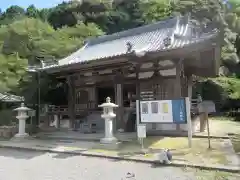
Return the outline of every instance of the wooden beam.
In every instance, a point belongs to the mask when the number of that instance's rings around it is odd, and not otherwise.
[[[135,79],[136,83],[135,81],[136,85],[136,95],[137,97],[136,96],[137,100],[140,100],[140,82],[141,80],[139,78],[139,73],[140,65],[136,65],[136,78]]]
[[[81,76],[81,80],[86,81],[92,81],[96,80],[97,81],[101,81],[101,79],[108,79],[113,80],[113,77],[119,78],[121,76],[119,76],[120,74],[119,69],[113,69],[113,71],[112,73],[100,74],[98,72],[94,71],[92,73],[94,74],[91,76],[83,76],[83,74],[79,74],[75,73],[72,75],[77,76]],[[143,68],[144,69],[139,68],[139,72],[146,72],[157,71],[171,69],[175,68],[176,66],[174,63],[173,65],[169,65],[165,66],[156,65],[155,67]],[[133,68],[130,66],[126,66],[128,67],[123,67],[121,70],[121,74],[125,75],[128,74],[129,74],[129,68]]]
[[[116,65],[114,66],[96,67],[95,67],[91,69],[87,69],[79,71],[79,70],[73,72],[73,71],[67,73],[67,72],[62,73],[62,75],[58,75],[57,78],[65,78],[67,76],[73,76],[71,75],[78,76],[82,76],[87,77],[83,74],[90,72],[94,73],[94,72],[98,73],[100,71],[104,69],[105,70],[112,70],[114,72],[118,71],[120,66],[123,71],[124,71],[124,74],[127,73],[128,70],[136,66],[131,63],[129,62],[130,63],[120,64],[117,67]],[[158,70],[162,70],[171,69],[175,67],[174,63],[173,65],[169,65],[163,66],[159,65],[158,68]],[[151,67],[149,68],[140,68],[140,72],[145,72],[152,71],[156,69],[156,67]],[[154,58],[149,60],[151,61],[149,62],[156,62],[162,61],[158,59],[160,58]],[[115,73],[107,73],[105,74],[98,74],[98,76],[102,76],[111,75]],[[139,62],[138,64],[143,64],[143,62]]]
[[[61,73],[64,77],[65,76],[71,75],[75,73],[79,74],[83,74],[89,72],[95,71],[104,70],[108,68],[115,69],[119,69],[119,67],[128,66],[129,66],[132,64],[126,60],[124,61],[117,62],[117,60],[110,59],[112,60],[107,60],[110,62],[107,64],[97,65],[89,63],[87,67],[83,66],[82,67],[77,64],[73,68],[63,69],[60,71],[53,72],[50,74],[55,74],[59,76],[60,76]],[[67,68],[66,66],[65,68]],[[78,67],[80,68],[77,68]]]

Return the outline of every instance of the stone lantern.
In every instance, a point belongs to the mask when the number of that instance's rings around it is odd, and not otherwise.
[[[26,126],[26,121],[29,116],[28,117],[27,112],[31,110],[30,108],[25,107],[24,103],[21,103],[21,106],[18,108],[17,108],[13,110],[18,112],[18,113],[16,117],[19,121],[19,130],[17,134],[16,133],[15,137],[20,138],[24,138],[29,136],[29,134],[25,132]]]
[[[111,102],[110,96],[106,98],[106,103],[104,103],[98,106],[103,108],[103,114],[101,116],[104,120],[105,118],[105,137],[100,140],[100,142],[104,144],[109,144],[116,143],[119,141],[114,137],[113,132],[113,120],[116,116],[117,115],[113,112],[113,108],[115,108],[119,106]]]

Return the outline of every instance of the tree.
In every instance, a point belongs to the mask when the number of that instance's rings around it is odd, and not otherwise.
[[[51,37],[42,38],[41,40],[33,42],[36,50],[43,57],[47,56],[48,57],[52,57],[55,59],[60,59],[65,57],[71,53],[75,51],[81,47],[86,39],[87,38],[101,35],[104,33],[93,23],[86,25],[82,23],[80,23],[73,27],[65,27],[61,29],[56,30],[52,35]]]
[[[25,73],[26,68],[27,66],[27,62],[25,59],[21,59],[19,58],[17,53],[8,56],[2,55],[0,55],[0,92],[4,92],[8,91],[12,89],[18,85],[20,80],[23,76]]]
[[[128,16],[124,16],[126,17],[120,25],[121,26],[126,30],[127,29],[138,27],[144,24],[145,24],[143,17],[143,13],[144,14],[142,7],[141,9],[142,2],[139,0],[133,0],[129,1],[127,0],[123,0],[121,1],[117,1],[114,7],[114,10],[125,13]]]
[[[6,25],[11,23],[15,20],[23,18],[25,15],[25,10],[19,6],[10,6],[9,9],[8,7],[4,13],[2,13],[0,20],[0,24],[6,24]]]
[[[74,12],[72,11],[71,2],[65,3],[67,2],[63,2],[56,7],[51,10],[49,14],[48,19],[49,22],[55,29],[60,28],[64,26],[69,26],[69,27],[73,26],[77,24],[78,20],[76,17]]]
[[[151,0],[149,1],[143,2],[141,6],[142,6],[143,12],[143,16],[144,20],[147,24],[150,23],[154,23],[154,22],[162,20],[171,16],[172,12],[172,8],[171,5],[168,0]]]
[[[6,9],[5,15],[8,17],[12,18],[26,14],[25,13],[25,11],[22,7],[15,5],[14,6],[10,6],[10,7]]]
[[[39,16],[39,12],[37,8],[33,5],[30,5],[26,10],[26,15],[31,18],[38,18]]]
[[[40,10],[39,11],[39,18],[43,21],[45,22],[48,21],[49,16],[51,9],[48,9],[44,8]]]
[[[35,99],[37,89],[36,82],[34,75],[27,76],[21,71],[23,66],[21,63],[38,64],[40,60],[44,61],[53,60],[58,60],[67,56],[81,47],[86,38],[100,35],[104,33],[98,28],[98,26],[92,23],[84,24],[80,22],[75,27],[65,27],[55,30],[46,22],[41,21],[40,19],[30,18],[25,18],[20,20],[16,20],[7,26],[0,27],[0,46],[1,50],[0,57],[0,71],[5,73],[6,76],[2,76],[3,79],[0,79],[0,84],[3,90],[11,90],[22,95],[27,95],[30,99],[28,100]],[[48,76],[44,76],[41,83],[41,88],[47,90],[42,92],[42,96],[46,95],[49,88],[54,90],[53,84],[57,85],[58,84],[51,82]],[[17,71],[13,73],[10,70],[14,64],[15,63],[14,69]],[[5,78],[9,76],[9,80]],[[27,69],[25,65],[24,70]]]

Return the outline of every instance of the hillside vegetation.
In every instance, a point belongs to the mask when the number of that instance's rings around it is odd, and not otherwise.
[[[33,102],[35,98],[37,84],[33,77],[25,72],[27,64],[36,65],[41,61],[54,60],[58,61],[60,59],[67,56],[81,47],[87,38],[94,37],[105,34],[109,34],[155,22],[179,14],[191,13],[193,23],[200,26],[214,23],[218,28],[223,27],[224,31],[224,45],[222,49],[221,64],[222,64],[220,78],[204,80],[205,84],[201,81],[202,86],[197,86],[196,92],[203,94],[204,98],[212,98],[211,93],[217,93],[210,90],[213,85],[221,90],[217,96],[218,101],[229,99],[239,99],[240,95],[240,67],[239,63],[240,47],[240,4],[238,0],[233,0],[228,2],[220,0],[151,0],[147,1],[143,0],[133,0],[109,1],[93,0],[80,2],[76,1],[64,2],[55,7],[47,9],[38,9],[32,5],[25,9],[18,6],[11,6],[4,12],[0,13],[0,92],[12,91],[17,94],[24,95]],[[42,93],[43,100],[48,91],[56,88],[52,79],[43,77],[41,84],[44,87]],[[46,97],[44,101],[48,101]]]

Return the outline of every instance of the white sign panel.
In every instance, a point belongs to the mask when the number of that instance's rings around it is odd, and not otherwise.
[[[157,123],[161,122],[162,123],[171,123],[173,122],[172,105],[172,101],[170,100],[162,100],[160,101],[141,101],[140,106],[140,108],[141,122],[145,123],[150,122]]]
[[[137,132],[138,138],[146,138],[146,125],[142,124],[139,124],[137,127]]]

